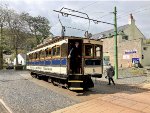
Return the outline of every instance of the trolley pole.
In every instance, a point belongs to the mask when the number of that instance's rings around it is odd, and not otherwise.
[[[115,61],[114,59],[115,63],[115,79],[118,79],[118,53],[117,40],[117,10],[115,5],[114,10],[114,53]]]

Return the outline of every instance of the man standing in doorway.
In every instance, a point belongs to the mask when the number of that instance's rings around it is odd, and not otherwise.
[[[70,58],[70,69],[72,70],[72,74],[79,73],[80,73],[80,57],[81,57],[80,53],[79,42],[75,42],[75,46],[73,47],[72,48],[69,53],[69,54],[68,58]]]

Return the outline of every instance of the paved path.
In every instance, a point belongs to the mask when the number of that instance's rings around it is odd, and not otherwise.
[[[133,91],[124,91],[112,94],[107,95],[102,97],[96,98],[89,101],[88,101],[74,105],[60,110],[52,112],[53,113],[150,113],[150,84],[144,84],[140,86],[139,85],[139,89],[144,89],[146,90],[142,92],[138,92],[131,90]]]

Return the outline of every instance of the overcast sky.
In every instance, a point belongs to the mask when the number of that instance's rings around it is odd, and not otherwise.
[[[23,12],[27,12],[31,14],[29,15],[36,16],[40,15],[49,19],[51,26],[52,26],[51,31],[54,35],[60,35],[61,30],[61,26],[58,19],[58,13],[57,13],[52,10],[59,10],[63,7],[69,8],[87,13],[90,19],[91,18],[96,19],[107,22],[113,23],[113,19],[114,17],[113,13],[114,7],[115,5],[117,8],[117,18],[118,18],[117,22],[118,26],[128,24],[129,14],[132,13],[134,18],[135,18],[137,27],[142,31],[146,38],[150,38],[150,1],[115,1],[117,0],[109,1],[96,1],[92,0],[88,1],[78,1],[80,0],[75,1],[71,1],[71,0],[66,1],[60,0],[62,1],[42,0],[1,0],[2,5],[3,4],[7,4],[9,8],[11,8],[15,10],[20,13]],[[99,33],[113,28],[113,26],[112,25],[102,24],[104,23],[95,24],[91,20],[90,24],[90,28],[88,20],[86,20],[74,17],[68,16],[70,17],[62,17],[60,14],[60,18],[64,26],[72,27],[85,30],[88,30],[88,26],[89,28],[89,32],[93,34]],[[66,28],[66,35],[77,36],[83,36],[85,32],[72,29]],[[86,15],[82,15],[77,13],[72,12],[68,12],[77,15],[86,17]]]

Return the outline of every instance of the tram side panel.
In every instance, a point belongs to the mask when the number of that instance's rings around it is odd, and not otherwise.
[[[68,45],[67,40],[63,40],[59,42],[57,42],[55,43],[44,47],[30,52],[28,53],[27,54],[28,58],[29,56],[27,63],[27,69],[31,71],[32,72],[36,73],[40,73],[41,75],[39,76],[42,76],[42,74],[45,76],[49,76],[53,75],[53,77],[58,75],[59,77],[63,76],[61,77],[66,77],[67,73],[67,51]],[[46,49],[50,49],[48,51],[50,50],[52,52],[48,52],[48,56],[43,55],[44,57],[42,58],[38,56],[39,57],[35,57],[35,55],[34,54],[44,50],[45,54],[46,53]],[[55,54],[53,50],[53,49],[55,49]],[[60,51],[57,51],[58,50]]]
[[[65,58],[61,59],[52,59],[50,62],[52,63],[48,65],[45,65],[47,63],[44,63],[44,65],[39,65],[34,64],[34,62],[28,62],[27,69],[31,71],[31,72],[40,73],[41,73],[41,77],[43,73],[43,75],[48,74],[46,76],[54,75],[54,73],[56,77],[57,75],[61,76],[62,74],[63,77],[67,75],[67,64],[66,66],[67,62],[67,59]],[[45,61],[44,62],[48,62],[46,61]],[[31,65],[32,64],[34,65]]]

